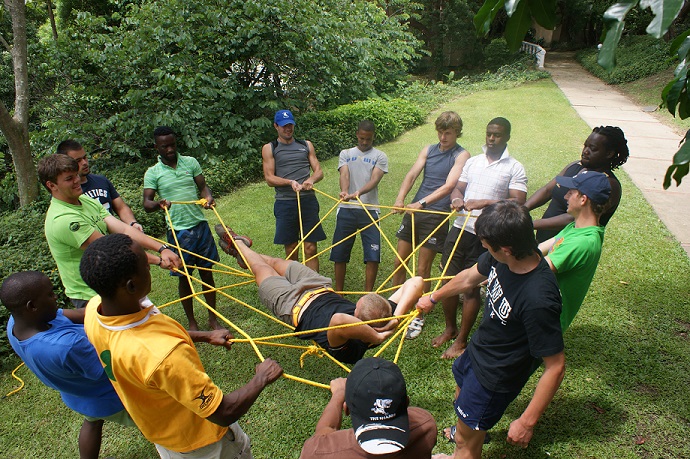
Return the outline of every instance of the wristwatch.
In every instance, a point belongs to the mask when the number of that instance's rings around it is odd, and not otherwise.
[[[426,208],[427,206],[426,200],[424,199],[422,199],[418,201],[419,203],[422,207],[422,208]]]
[[[167,244],[163,244],[158,250],[158,253],[163,253],[161,252],[167,249],[172,251],[172,250]]]

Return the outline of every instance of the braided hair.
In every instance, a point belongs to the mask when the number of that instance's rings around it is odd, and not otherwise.
[[[605,145],[607,149],[615,152],[615,156],[610,159],[610,169],[613,170],[617,168],[626,162],[629,156],[629,150],[627,145],[627,141],[622,130],[618,127],[612,126],[600,126],[594,128],[592,132],[596,134],[604,136],[606,138]]]

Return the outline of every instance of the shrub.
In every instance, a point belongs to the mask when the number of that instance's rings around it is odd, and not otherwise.
[[[376,143],[383,143],[392,140],[410,128],[422,123],[425,118],[425,112],[414,104],[402,99],[371,99],[341,106],[332,110],[307,113],[299,117],[299,136],[312,141],[319,157],[324,159],[338,154],[342,149],[352,145],[356,128],[359,121],[366,119],[371,120],[376,126]]]
[[[667,69],[673,64],[674,58],[669,55],[669,44],[648,35],[642,36],[627,36],[622,38],[616,53],[616,67],[609,72],[597,64],[598,53],[597,49],[588,49],[575,54],[578,61],[592,74],[609,84],[619,84],[634,81],[654,74]]]

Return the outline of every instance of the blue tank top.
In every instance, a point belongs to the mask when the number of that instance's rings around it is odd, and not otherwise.
[[[457,157],[465,149],[458,144],[443,153],[440,149],[440,144],[436,144],[428,147],[428,151],[427,158],[425,163],[423,179],[419,189],[415,195],[413,202],[416,202],[432,193],[445,184],[449,173],[454,165]],[[449,211],[450,201],[450,193],[449,195],[429,205],[427,209],[441,211]]]

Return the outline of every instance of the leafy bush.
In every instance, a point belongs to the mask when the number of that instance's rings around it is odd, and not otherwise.
[[[575,55],[578,61],[591,73],[609,84],[617,84],[634,81],[654,74],[667,69],[673,64],[674,58],[669,55],[669,44],[650,36],[627,36],[621,39],[620,44],[616,52],[617,63],[615,68],[609,72],[597,64],[598,50],[594,49],[583,50]]]
[[[340,151],[353,143],[354,133],[359,121],[366,119],[371,120],[376,125],[376,143],[382,143],[392,140],[410,128],[420,124],[424,121],[425,113],[414,104],[401,99],[372,99],[345,105],[332,110],[307,113],[298,118],[299,136],[312,141],[319,156],[324,159],[337,155]]]
[[[502,38],[498,38],[491,41],[484,49],[484,66],[490,71],[494,71],[502,66],[511,64],[520,59],[522,55],[519,53],[514,53],[509,50],[506,40]]]

